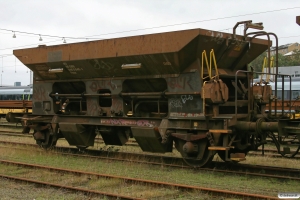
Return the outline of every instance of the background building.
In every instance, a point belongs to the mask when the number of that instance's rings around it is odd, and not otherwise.
[[[292,78],[296,77],[300,77],[300,66],[289,66],[285,67],[278,67],[278,73],[281,74],[292,75],[291,76]],[[267,78],[265,74],[263,75],[259,75],[259,79],[261,79],[261,76],[263,80],[267,80],[265,79]],[[275,68],[271,68],[271,73],[276,73]],[[268,71],[269,70],[265,68],[264,71],[264,73],[267,73]],[[275,80],[275,77],[271,76],[270,77],[271,80]],[[280,75],[279,74],[278,78],[282,78],[282,76]]]
[[[291,43],[279,46],[278,47],[278,53],[284,55],[291,55],[291,51],[292,52],[295,50],[300,50],[300,46],[299,43],[295,42],[296,43]],[[274,56],[276,53],[276,49],[275,47],[271,47],[271,56]]]

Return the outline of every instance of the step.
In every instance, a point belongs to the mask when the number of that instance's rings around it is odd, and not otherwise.
[[[223,150],[221,151],[225,150],[223,151],[228,150],[230,149],[230,147],[216,146],[212,146],[208,147],[208,150]]]
[[[245,158],[230,158],[231,160],[239,162],[241,161],[245,161],[247,159]]]
[[[218,129],[209,129],[209,132],[212,133],[232,133],[232,130]]]
[[[230,155],[230,159],[234,161],[237,161],[238,162],[246,160],[245,155],[246,157],[245,153],[231,153]]]

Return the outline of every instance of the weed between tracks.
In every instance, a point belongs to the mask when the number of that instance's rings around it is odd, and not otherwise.
[[[277,158],[276,158],[269,156],[254,156],[250,155],[246,157],[247,160],[242,163],[246,163],[244,164],[260,165],[273,166],[291,168],[300,169],[300,160],[298,159]]]
[[[34,185],[30,184],[26,184],[18,183],[0,178],[0,196],[1,200],[12,200],[23,199],[34,200],[32,199],[39,200],[51,199],[68,200],[75,200],[88,199],[86,198],[88,197],[81,193],[71,193],[71,192],[60,189],[50,188],[45,188],[35,187]],[[102,199],[98,197],[99,198],[90,198],[91,200],[98,199]],[[107,198],[102,198],[103,200]]]
[[[122,180],[109,179],[103,178],[98,178],[91,176],[75,176],[71,174],[54,173],[46,170],[21,169],[15,166],[4,165],[0,164],[1,168],[0,173],[4,173],[10,175],[16,175],[20,177],[43,181],[75,187],[84,188],[91,190],[99,190],[103,192],[119,194],[140,198],[147,199],[181,199],[181,197],[186,197],[189,199],[199,199],[199,193],[194,192],[183,194],[179,191],[175,189],[166,188],[162,187],[160,188],[149,185],[138,184],[132,183],[127,183]],[[69,198],[69,194],[65,190],[57,193],[59,194],[63,193],[66,198],[62,198],[57,195],[53,196],[49,193],[44,194],[40,196],[39,192],[35,194],[26,194],[22,199],[25,197],[34,197],[34,199],[83,199],[87,199],[82,194],[78,197],[76,196],[75,198],[73,193]],[[6,196],[12,197],[5,192],[0,194],[1,200],[3,196],[4,198],[3,194]],[[208,199],[209,196],[203,195],[204,199]],[[18,190],[18,187],[14,187],[13,190]],[[94,198],[89,197],[90,200]],[[15,193],[13,197],[15,197],[16,197]],[[97,196],[95,199],[99,199]]]
[[[249,155],[246,157],[246,161],[241,162],[247,164],[262,165],[271,166],[286,167],[290,167],[300,169],[300,160],[295,159],[277,158],[270,157],[266,156],[253,155]],[[109,151],[131,152],[138,153],[143,153],[141,149],[137,146],[107,146],[103,143],[99,142],[95,142],[95,143],[94,147],[89,147],[89,149],[93,149]],[[21,137],[13,137],[2,135],[0,133],[0,140],[7,141],[19,142],[31,144],[35,144],[35,142],[33,138]],[[71,147],[65,139],[59,139],[57,143],[58,146]],[[178,151],[174,149],[172,153],[167,153],[162,155],[181,157],[179,152]],[[222,160],[216,155],[214,159],[214,160],[218,161]],[[275,147],[269,144],[265,146],[267,147],[265,148],[273,148]],[[153,153],[146,153],[148,154],[152,154]]]
[[[276,196],[278,192],[290,191],[291,192],[296,192],[300,191],[300,184],[296,181],[284,181],[275,179],[246,176],[231,175],[220,173],[209,172],[187,169],[176,169],[163,166],[155,166],[142,164],[94,159],[65,156],[55,154],[50,151],[42,151],[38,152],[35,148],[27,147],[32,151],[12,150],[1,147],[0,152],[2,159],[14,160],[17,161],[57,167],[79,170],[107,174],[116,175],[160,181],[192,185],[206,187],[210,187],[245,192],[258,193],[266,195]],[[68,174],[54,174],[44,170],[35,170],[11,166],[1,165],[1,173],[15,175],[24,176],[32,179],[37,178],[44,181],[51,181],[59,183],[70,184],[75,186],[104,191],[150,199],[164,199],[160,197],[170,197],[173,199],[194,199],[199,199],[199,194],[204,195],[198,192],[191,193],[181,192],[175,189],[165,188],[159,188],[151,186],[126,183],[112,179],[98,179],[94,177],[79,177]],[[296,166],[300,166],[300,161],[294,160],[283,159],[286,163],[289,162]],[[259,162],[257,157],[250,157],[251,160]],[[270,163],[265,157],[262,161]],[[205,195],[201,197],[211,199]]]
[[[275,179],[246,176],[231,175],[220,173],[209,172],[187,169],[176,169],[163,166],[154,166],[142,164],[92,159],[71,157],[54,154],[50,151],[39,151],[35,148],[27,147],[32,151],[12,150],[1,147],[0,152],[1,158],[23,162],[31,163],[64,168],[107,174],[116,175],[160,181],[185,184],[206,187],[210,187],[245,192],[255,193],[273,196],[277,196],[278,192],[300,192],[300,184],[296,181],[284,181]],[[31,178],[40,178],[38,180],[51,181],[83,187],[90,189],[105,191],[150,199],[210,199],[213,197],[197,192],[182,192],[175,189],[165,188],[158,188],[150,186],[131,184],[109,179],[99,179],[88,177],[77,177],[73,175],[63,174],[55,174],[41,170],[36,170],[17,168],[14,166],[1,165],[1,173],[5,174],[14,173],[21,176],[27,175]],[[247,156],[247,160],[243,163],[252,164],[286,167],[300,168],[300,160],[254,156]],[[142,152],[138,147],[127,146],[121,147],[116,147],[106,146],[102,143],[95,143],[95,149],[100,149],[107,150],[109,147],[111,151]],[[34,143],[33,138],[24,138],[1,136],[0,140]],[[69,146],[65,140],[59,140],[57,145],[62,146]],[[64,194],[69,195],[64,191],[58,191]],[[174,149],[174,155],[179,155]],[[217,155],[214,159],[218,160]],[[64,199],[68,199],[67,195]],[[1,191],[0,198],[3,199],[1,195]]]

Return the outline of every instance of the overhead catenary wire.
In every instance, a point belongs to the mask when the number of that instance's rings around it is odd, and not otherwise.
[[[104,39],[102,38],[94,38],[100,36],[117,34],[130,32],[146,30],[161,28],[176,26],[184,25],[189,24],[205,22],[234,18],[239,17],[246,16],[276,12],[295,9],[299,9],[300,7],[292,7],[290,8],[285,8],[265,11],[252,13],[237,15],[223,17],[207,19],[194,21],[190,22],[186,22],[174,24],[165,25],[152,27],[137,29],[128,30],[116,32],[106,33],[95,35],[81,37],[67,36],[61,36],[45,34],[36,33],[23,31],[12,30],[10,29],[0,28],[0,31],[7,31],[11,32],[9,34],[13,33],[13,37],[17,33],[25,35],[32,37],[39,36],[39,41],[43,41],[42,37],[47,37],[58,38],[60,39],[48,42],[44,42],[46,43],[50,43],[63,41],[63,43],[66,43],[66,39],[75,40],[82,39],[86,40],[93,39]],[[26,45],[14,47],[0,49],[1,50],[17,49],[18,48],[29,47],[34,45],[36,44],[28,44],[30,45]],[[0,55],[1,58],[2,56],[2,63],[3,61],[3,57],[13,56],[13,54],[3,54],[5,55]],[[296,37],[300,36],[299,34],[298,36],[294,36],[278,37],[281,38],[287,38]],[[231,28],[227,28],[226,29],[218,30],[220,31],[233,29]],[[2,73],[3,71],[3,63],[2,65]],[[19,65],[17,66],[22,66],[23,65]],[[12,67],[10,66],[5,66],[8,67]],[[2,33],[4,32],[0,32],[0,34]]]
[[[39,45],[35,43],[35,44],[24,45],[20,46],[12,47],[8,48],[0,49],[0,51],[3,50],[15,49],[19,48],[30,47],[34,45]],[[53,40],[48,42],[44,42],[44,44],[52,43],[61,41],[61,39],[57,40]],[[4,54],[7,56],[11,56],[13,54]],[[1,54],[0,56],[2,56]]]
[[[297,36],[292,36],[280,37],[278,37],[282,39],[286,38],[299,37],[300,35],[295,35]]]
[[[39,45],[37,44],[27,44],[29,45],[25,45],[12,47],[0,49],[0,51],[4,50],[15,49],[19,48],[30,47],[34,45]],[[300,35],[294,35],[296,36],[291,36],[279,37],[277,38],[282,39],[296,37],[300,37]],[[44,44],[47,44],[61,41],[61,39],[57,40],[55,40],[47,42],[44,42]],[[1,55],[0,53],[0,57],[2,57],[15,56],[12,54],[5,54]],[[227,29],[231,29],[233,28],[229,28],[220,30],[219,31],[229,30]]]
[[[93,37],[117,34],[131,32],[147,30],[154,29],[169,27],[176,26],[191,24],[205,22],[220,20],[228,19],[233,18],[261,14],[269,13],[295,9],[299,9],[300,7],[292,7],[290,8],[285,8],[274,10],[265,11],[252,13],[223,17],[208,19],[194,21],[190,22],[186,22],[174,24],[165,25],[152,27],[137,29],[128,30],[116,32],[106,33],[81,37],[67,36],[61,36],[45,34],[36,33],[23,31],[14,30],[2,28],[0,28],[0,30],[9,31],[13,32],[14,34],[17,33],[21,33],[25,34],[32,35],[47,37],[60,38],[64,40],[65,42],[65,39],[85,39],[83,40],[92,39],[98,39]],[[99,38],[102,39],[104,38]]]
[[[87,36],[85,37],[94,37],[106,35],[116,34],[130,32],[146,30],[160,28],[170,27],[175,26],[183,25],[197,23],[213,21],[227,19],[238,17],[254,15],[259,14],[263,14],[272,12],[276,12],[286,10],[296,9],[300,8],[300,7],[293,7],[291,8],[286,8],[275,10],[265,11],[261,12],[251,13],[239,15],[230,16],[224,17],[216,18],[201,20],[190,22],[180,23],[176,24],[166,25],[159,26],[146,28],[138,29],[129,30],[125,31],[116,32],[101,34],[97,35]]]

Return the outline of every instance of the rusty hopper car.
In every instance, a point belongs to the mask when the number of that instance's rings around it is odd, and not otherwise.
[[[128,37],[50,46],[43,45],[36,48],[14,50],[14,55],[34,73],[32,115],[24,116],[24,132],[34,129],[34,138],[39,146],[48,148],[56,144],[58,138],[65,138],[69,144],[82,148],[94,145],[95,134],[100,133],[106,145],[124,145],[130,137],[134,137],[143,151],[160,153],[171,152],[174,144],[188,165],[200,167],[210,162],[217,152],[224,161],[243,161],[248,151],[253,150],[266,143],[266,138],[271,136],[283,156],[294,156],[298,151],[300,135],[299,121],[291,119],[282,112],[275,112],[281,109],[278,105],[274,112],[264,113],[271,101],[279,101],[268,84],[253,85],[253,72],[248,64],[271,46],[270,38],[277,35],[263,31],[249,32],[249,28],[263,29],[262,24],[246,21],[236,23],[232,34],[202,29],[195,29]],[[292,138],[296,143],[298,150],[293,153],[284,141]],[[245,26],[244,35],[237,35],[235,30],[241,24]]]

